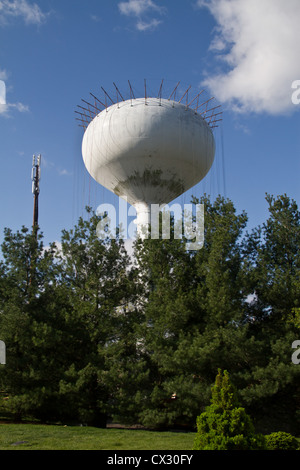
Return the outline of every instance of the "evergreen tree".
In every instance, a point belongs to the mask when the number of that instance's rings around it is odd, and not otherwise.
[[[131,288],[130,274],[127,269],[129,263],[127,253],[121,240],[109,239],[109,234],[103,234],[100,239],[97,229],[100,218],[88,211],[89,215],[88,220],[80,219],[74,229],[63,232],[60,258],[61,276],[61,284],[68,287],[69,297],[72,304],[72,314],[76,319],[78,327],[78,333],[77,352],[70,362],[60,383],[60,393],[64,400],[76,405],[77,412],[72,411],[81,421],[94,425],[105,426],[108,414],[112,412],[112,405],[114,401],[114,396],[108,376],[108,372],[112,367],[107,358],[107,349],[119,342],[120,328],[120,318],[123,314],[123,307],[130,302]]]
[[[300,235],[300,214],[296,202],[284,195],[276,197],[267,195],[266,199],[269,206],[269,218],[262,226],[252,232],[247,239],[247,257],[251,260],[250,279],[254,299],[249,312],[252,318],[257,324],[263,320],[265,326],[269,325],[272,331],[276,331],[286,319],[300,304],[300,255],[299,251]]]
[[[227,370],[223,373],[219,370],[212,392],[211,404],[197,419],[197,433],[193,449],[196,450],[263,450],[265,444],[262,436],[255,433],[254,427],[251,418],[246,412],[244,408],[240,406],[235,389],[231,382]]]
[[[141,293],[144,316],[143,320],[139,328],[142,348],[149,372],[149,379],[141,391],[144,399],[140,408],[139,419],[141,423],[149,427],[164,427],[172,425],[181,415],[186,413],[190,416],[190,411],[178,407],[176,389],[174,382],[174,372],[173,367],[170,363],[172,356],[178,347],[181,335],[184,331],[188,332],[189,328],[193,328],[193,314],[191,293],[193,281],[193,271],[190,267],[191,258],[185,250],[183,241],[171,239],[149,240],[137,243],[136,254],[144,288]],[[176,370],[175,376],[181,381],[180,370]]]
[[[300,304],[300,257],[299,253],[300,233],[300,214],[296,203],[285,195],[274,197],[267,194],[266,199],[269,205],[269,217],[263,226],[253,231],[245,240],[245,264],[249,289],[253,296],[245,311],[249,333],[255,340],[256,348],[250,356],[251,360],[250,367],[243,373],[243,380],[240,384],[241,388],[241,395],[252,411],[261,419],[266,416],[272,416],[273,426],[279,426],[281,430],[285,430],[299,432],[300,418],[299,398],[300,394],[299,384],[300,370],[291,360],[292,351],[291,346],[294,340],[299,338],[299,330],[297,326],[297,310]]]
[[[242,323],[245,293],[242,287],[242,260],[240,240],[247,219],[245,215],[236,215],[232,202],[219,198],[213,203],[206,197],[192,202],[205,204],[205,239],[203,249],[197,252],[186,252],[184,240],[147,240],[140,247],[138,257],[148,288],[146,292],[144,334],[145,349],[151,362],[152,389],[147,392],[148,402],[141,414],[141,419],[144,424],[159,427],[182,424],[191,425],[199,408],[208,402],[210,385],[219,366],[228,366],[236,369],[243,368],[245,360],[243,352],[247,335]]]
[[[25,414],[31,414],[42,415],[48,401],[53,399],[53,389],[51,384],[56,374],[57,369],[56,360],[57,343],[54,338],[59,334],[58,325],[51,314],[51,297],[55,284],[55,269],[52,249],[44,250],[41,234],[31,233],[24,227],[14,235],[10,229],[5,229],[2,247],[3,257],[2,267],[3,275],[1,281],[0,334],[6,344],[7,352],[7,363],[1,374],[2,388],[10,395],[7,403],[9,410],[18,418]]]
[[[1,377],[3,389],[9,394],[8,407],[18,418],[30,415],[45,421],[70,420],[105,426],[107,414],[110,410],[109,400],[112,393],[105,374],[111,366],[107,364],[104,352],[110,343],[118,342],[120,310],[130,297],[130,277],[127,270],[128,260],[123,244],[118,240],[98,239],[96,230],[99,218],[89,213],[88,221],[81,218],[73,230],[63,232],[60,250],[53,244],[47,249],[43,248],[42,235],[29,234],[26,227],[16,234],[7,229],[2,249],[4,260],[2,264],[0,323],[0,334],[7,347],[7,364]]]
[[[237,214],[232,202],[219,196],[213,203],[206,195],[200,199],[193,198],[193,204],[203,203],[205,207],[205,232],[203,249],[196,251],[186,251],[185,239],[175,240],[172,230],[170,240],[136,240],[134,263],[130,260],[120,239],[110,239],[109,232],[100,238],[97,229],[100,218],[89,210],[87,220],[81,218],[73,229],[63,231],[60,244],[44,248],[42,234],[31,233],[24,227],[15,233],[6,228],[2,247],[3,259],[0,263],[0,339],[7,344],[7,365],[1,368],[1,388],[8,393],[7,407],[17,417],[31,415],[43,420],[70,420],[105,426],[108,415],[129,423],[140,423],[153,428],[163,428],[178,425],[194,425],[196,416],[209,402],[211,386],[219,369],[228,370],[241,401],[254,418],[269,422],[268,432],[280,429],[297,433],[299,429],[299,366],[292,363],[292,343],[299,338],[300,283],[299,278],[299,213],[296,203],[285,195],[277,198],[267,196],[270,214],[265,224],[245,235],[247,217],[245,213]],[[286,428],[292,422],[294,429]]]

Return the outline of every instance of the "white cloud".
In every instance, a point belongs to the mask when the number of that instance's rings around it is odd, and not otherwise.
[[[27,24],[29,25],[33,24],[38,25],[42,24],[46,19],[47,15],[42,11],[38,5],[27,0],[0,0],[0,26],[4,26],[8,24],[11,19],[19,18]],[[29,110],[28,106],[21,103],[7,103],[6,98],[6,83],[8,76],[7,72],[4,70],[0,70],[0,115],[5,116],[9,116],[9,110],[14,109],[20,112],[26,112]]]
[[[155,18],[148,16],[154,13],[161,15],[165,12],[165,8],[158,5],[152,0],[128,0],[128,1],[119,2],[118,6],[121,14],[128,16],[134,16],[137,20],[136,24],[136,28],[140,31],[154,30],[162,22]]]
[[[66,169],[59,169],[58,172],[60,176],[71,176],[72,174],[72,172],[71,172]]]
[[[5,71],[7,70],[0,70],[0,80],[4,81],[7,80],[8,76],[7,72]]]
[[[157,28],[157,26],[162,22],[156,19],[152,19],[147,22],[139,20],[136,25],[137,29],[140,31],[153,30]]]
[[[163,8],[154,3],[152,0],[127,0],[129,1],[119,3],[119,8],[121,13],[127,15],[131,15],[140,16],[144,14],[150,10],[154,10],[158,12],[162,12]]]
[[[99,15],[91,14],[90,16],[91,20],[97,23],[101,21],[101,17],[97,16]]]
[[[20,102],[16,103],[7,103],[1,102],[1,89],[0,92],[0,116],[7,117],[11,116],[10,115],[10,110],[17,110],[17,111],[22,113],[27,112],[29,111],[29,107]],[[0,84],[1,86],[1,81]]]
[[[50,160],[43,154],[41,162],[42,162],[42,168],[43,168],[48,171],[52,171],[56,172],[59,176],[71,176],[73,175],[72,171],[70,171],[66,169],[56,165],[52,160]]]
[[[7,92],[5,80],[7,79],[7,73],[5,70],[1,71],[0,69],[0,116],[8,117],[9,115],[9,111],[13,109],[15,109],[20,112],[25,112],[29,111],[29,107],[19,102],[17,103],[8,103],[6,97],[6,90]]]
[[[36,24],[38,25],[44,22],[46,18],[46,14],[41,11],[40,7],[36,3],[32,3],[27,0],[0,0],[0,24],[6,24],[9,19],[12,18],[20,17],[24,20],[26,24]]]
[[[16,103],[8,103],[7,105],[8,109],[11,108],[15,109],[20,112],[27,112],[29,111],[29,107],[20,102]]]
[[[274,115],[288,112],[293,108],[291,98],[291,86],[293,81],[300,78],[300,67],[299,54],[300,34],[299,22],[300,14],[300,0],[295,0],[198,0],[198,6],[208,8],[217,23],[210,49],[215,53],[220,60],[222,71],[214,74],[208,75],[204,83],[220,102],[229,104],[236,112],[266,112]]]

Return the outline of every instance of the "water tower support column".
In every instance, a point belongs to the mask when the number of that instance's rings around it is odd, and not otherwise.
[[[137,225],[137,237],[138,235],[141,239],[145,239],[148,238],[149,234],[150,217],[151,209],[149,204],[144,203],[140,202],[142,203],[136,203],[134,206],[137,212],[137,217],[136,221]]]

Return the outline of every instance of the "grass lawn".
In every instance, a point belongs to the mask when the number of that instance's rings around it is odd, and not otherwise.
[[[192,450],[195,433],[174,432],[156,432],[141,430],[115,429],[101,429],[90,427],[62,426],[49,425],[21,424],[0,424],[0,450],[113,450]]]

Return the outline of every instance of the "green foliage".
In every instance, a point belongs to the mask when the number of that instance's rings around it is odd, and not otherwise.
[[[297,439],[289,433],[284,432],[280,431],[281,432],[275,432],[265,436],[266,445],[266,449],[269,450],[297,450],[299,449],[299,445]]]
[[[293,325],[298,329],[300,330],[300,308],[293,308],[289,316],[288,317],[288,322]]]
[[[211,404],[197,419],[197,436],[194,443],[193,450],[256,450],[263,449],[264,443],[263,437],[255,433],[254,427],[251,418],[239,404],[236,391],[230,381],[226,370],[223,375],[219,369],[212,392]]]
[[[241,352],[245,347],[245,332],[235,327],[241,320],[243,300],[245,294],[240,281],[242,257],[239,239],[246,222],[246,216],[236,214],[232,203],[220,197],[213,203],[206,197],[193,203],[203,203],[205,207],[205,229],[204,248],[196,252],[187,252],[183,243],[178,240],[151,240],[138,244],[137,249],[138,266],[143,275],[144,296],[147,300],[144,306],[145,320],[142,328],[144,339],[144,346],[150,361],[150,376],[153,384],[152,390],[148,391],[145,411],[141,410],[140,418],[148,427],[152,415],[152,426],[175,423],[185,423],[192,426],[200,406],[207,401],[211,382],[217,369],[231,362],[243,366]],[[176,399],[170,398],[176,393]]]
[[[4,261],[2,265],[0,325],[1,339],[5,341],[8,352],[7,364],[1,375],[1,385],[8,394],[7,409],[18,418],[28,415],[46,421],[67,419],[97,425],[105,425],[108,411],[109,386],[104,379],[106,367],[105,358],[98,351],[117,338],[117,325],[121,312],[117,310],[124,303],[128,303],[131,295],[127,271],[127,255],[121,242],[97,239],[96,228],[99,218],[91,214],[87,221],[80,219],[78,225],[71,232],[63,231],[60,251],[53,245],[44,250],[43,244],[25,229],[15,235],[6,229],[3,247]]]
[[[249,358],[251,365],[243,374],[239,373],[241,393],[240,394],[244,402],[256,415],[258,419],[267,413],[274,421],[277,417],[277,426],[281,425],[282,420],[292,423],[295,433],[299,432],[299,400],[300,392],[299,388],[300,368],[294,365],[291,360],[291,345],[299,336],[297,314],[300,303],[300,254],[299,250],[300,236],[300,215],[296,202],[290,199],[285,195],[275,197],[267,195],[266,199],[269,206],[269,217],[263,225],[245,237],[244,244],[245,281],[253,298],[244,310],[248,324],[248,334],[255,338],[256,348],[253,355]]]
[[[293,311],[295,314],[300,305],[300,254],[299,250],[300,238],[300,214],[296,202],[290,199],[285,195],[279,196],[276,200],[273,196],[267,195],[266,199],[269,205],[270,216],[263,226],[253,231],[248,238],[246,251],[252,262],[249,266],[249,275],[248,282],[252,282],[256,297],[256,301],[251,306],[251,315],[255,317],[257,322],[264,321],[268,327],[271,334],[287,320]]]
[[[182,239],[137,240],[134,246],[134,259],[129,259],[122,240],[98,239],[97,232],[99,218],[89,208],[86,221],[82,217],[72,229],[63,231],[60,243],[44,247],[42,234],[32,234],[24,227],[16,233],[5,228],[0,267],[0,339],[7,344],[7,365],[0,368],[0,387],[8,396],[4,406],[17,418],[29,416],[45,421],[60,421],[67,420],[103,426],[108,417],[132,424],[139,423],[153,429],[182,426],[193,429],[198,412],[209,405],[211,387],[218,369],[228,370],[237,391],[218,389],[213,391],[219,412],[213,415],[221,436],[229,429],[231,446],[255,445],[256,434],[244,442],[244,431],[253,432],[247,413],[264,425],[264,433],[282,428],[281,423],[292,426],[296,435],[300,430],[300,367],[291,362],[292,343],[299,338],[300,281],[299,276],[300,217],[296,203],[285,195],[277,197],[266,196],[270,216],[263,225],[246,234],[247,217],[245,213],[238,214],[232,202],[220,196],[213,201],[207,196],[192,200],[194,204],[203,203],[205,208],[205,232],[203,249],[188,252]],[[211,415],[202,418],[211,424]]]

